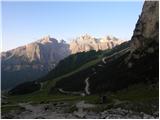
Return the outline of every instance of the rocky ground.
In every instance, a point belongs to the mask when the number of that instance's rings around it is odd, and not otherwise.
[[[106,110],[100,111],[102,112],[98,111],[98,112],[93,109],[96,109],[97,105],[85,103],[85,101],[79,101],[71,105],[71,103],[67,102],[52,103],[42,104],[36,104],[36,105],[29,103],[20,103],[18,106],[22,108],[18,110],[12,110],[12,111],[8,113],[2,114],[2,118],[10,118],[19,119],[17,118],[26,119],[37,119],[35,118],[44,119],[54,119],[52,118],[57,119],[55,118],[64,119],[66,118],[71,119],[81,118],[92,119],[118,119],[122,118],[127,119],[127,118],[138,119],[153,119],[157,118],[158,120],[159,113],[158,111],[153,114],[154,115],[149,115],[145,113],[141,112],[140,113],[129,110],[123,109],[121,107],[115,108],[111,108]]]

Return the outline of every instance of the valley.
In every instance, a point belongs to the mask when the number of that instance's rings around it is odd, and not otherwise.
[[[62,45],[67,46],[67,48],[61,47],[62,53],[56,55],[61,56],[54,67],[40,77],[33,80],[28,80],[16,85],[11,89],[2,92],[2,104],[1,108],[2,112],[2,118],[17,119],[60,119],[128,119],[159,119],[159,42],[159,12],[158,14],[159,4],[157,1],[145,1],[142,10],[142,12],[136,24],[131,40],[123,42],[114,37],[108,37],[97,39],[86,34],[73,40],[69,45],[64,42],[56,43],[56,45]],[[40,54],[41,49],[36,49],[30,57],[34,59],[39,63],[45,59],[51,59],[45,68],[49,69],[54,60],[55,54],[48,53]],[[56,40],[52,38],[48,38],[40,40],[40,44],[51,43]],[[16,54],[13,54],[13,56],[9,56],[4,62],[12,61],[12,59],[20,60],[23,55],[17,58],[12,57]],[[5,53],[6,57],[9,53]],[[49,50],[47,46],[49,52],[52,47]],[[48,57],[43,57],[43,55]]]

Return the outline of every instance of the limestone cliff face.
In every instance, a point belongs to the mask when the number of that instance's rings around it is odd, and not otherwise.
[[[27,45],[2,53],[1,57],[2,59],[2,67],[4,71],[6,69],[4,68],[3,67],[4,64],[6,68],[6,64],[9,65],[14,65],[16,66],[21,65],[22,68],[23,66],[32,64],[37,65],[41,65],[46,67],[43,69],[47,69],[51,67],[49,66],[53,66],[56,64],[62,59],[67,56],[70,55],[69,45],[64,43],[60,43],[55,39],[48,36],[47,36],[33,43],[31,43]],[[12,69],[14,69],[13,67]]]
[[[154,65],[154,64],[158,67],[159,45],[159,2],[157,1],[145,1],[142,10],[141,15],[140,15],[136,25],[135,28],[130,44],[130,52],[129,56],[125,59],[125,61],[128,65],[129,68],[132,68],[136,62],[142,59],[152,59],[149,61],[154,63],[150,63],[150,69],[152,68],[155,73],[156,74],[158,70],[157,69]],[[148,69],[146,64],[145,68],[146,67],[145,69]],[[156,75],[155,79],[159,78]],[[142,63],[145,64],[147,63]]]
[[[37,41],[21,47],[15,48],[17,49],[10,50],[1,54],[1,60],[2,66],[1,64],[2,72],[2,90],[3,88],[7,88],[10,86],[14,87],[15,85],[23,82],[26,81],[34,80],[44,75],[49,71],[54,68],[57,63],[61,60],[69,55],[70,55],[69,45],[64,42],[59,42],[55,39],[48,36]]]
[[[136,25],[132,39],[131,44],[132,50],[133,50],[145,47],[149,45],[149,44],[153,42],[157,42],[158,44],[159,40],[159,2],[157,1],[145,1],[143,7],[141,15],[140,14],[139,19]]]
[[[107,36],[103,38],[100,38],[98,39],[86,34],[86,35],[81,36],[73,40],[72,41],[70,44],[70,49],[72,54],[74,54],[80,52],[88,51],[93,50],[97,50],[95,51],[102,50],[111,49],[116,46],[122,43],[123,42],[125,41],[121,40],[120,40],[114,37]]]

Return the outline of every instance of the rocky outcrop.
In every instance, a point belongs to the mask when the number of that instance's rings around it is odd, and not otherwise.
[[[49,71],[54,68],[57,63],[61,60],[69,55],[70,55],[69,45],[67,44],[63,41],[59,42],[55,39],[48,36],[37,41],[21,47],[15,48],[17,49],[10,50],[1,54],[2,68],[2,89],[4,88],[13,87],[16,85],[25,81],[29,81],[34,80],[44,75]]]
[[[129,69],[130,68],[134,65],[135,61],[140,59],[146,56],[150,55],[155,54],[154,57],[157,57],[159,53],[159,2],[157,1],[145,1],[143,7],[141,15],[140,15],[135,28],[131,41],[130,48],[130,54],[125,60],[128,65]],[[158,58],[157,59],[158,61]]]
[[[102,105],[93,104],[85,103],[85,101],[79,101],[75,102],[71,102],[73,103],[67,102],[56,102],[58,103],[51,102],[44,104],[32,104],[28,102],[29,103],[19,103],[17,108],[19,108],[17,110],[13,110],[6,113],[3,113],[2,111],[2,119],[158,119],[158,112],[155,112],[153,115],[147,114],[143,112],[137,112],[132,110],[124,109],[120,107],[116,107],[107,109],[102,111],[98,110],[101,108],[103,108]],[[97,108],[98,109],[97,111],[93,110]]]
[[[102,50],[111,49],[116,46],[122,43],[123,42],[124,42],[123,40],[119,40],[119,39],[115,37],[107,36],[103,38],[95,38],[87,34],[84,35],[79,37],[71,41],[70,46],[71,53],[74,54],[80,52],[88,51],[93,50],[97,50],[95,51]]]
[[[144,4],[141,15],[139,16],[139,20],[138,20],[135,28],[134,33],[131,40],[131,44],[132,50],[133,50],[146,47],[151,43],[154,42],[158,43],[159,41],[159,2],[157,1],[146,1]]]

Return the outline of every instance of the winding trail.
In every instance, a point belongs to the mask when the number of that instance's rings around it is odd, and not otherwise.
[[[58,89],[58,91],[64,94],[69,94],[80,95],[85,96],[85,94],[88,95],[90,95],[89,86],[89,78],[88,76],[85,80],[85,88],[84,89],[85,93],[72,91],[66,91],[61,88]],[[95,74],[97,72],[92,73]]]
[[[88,96],[90,94],[89,89],[89,77],[85,79],[85,84],[86,84],[85,88],[85,92]]]
[[[66,94],[71,94],[78,95],[76,94],[81,95],[82,93],[81,92],[77,92],[73,91],[74,92],[68,91],[66,91],[60,88],[59,89],[58,88],[59,92]]]
[[[103,59],[102,57],[102,61],[104,64],[108,63],[104,60],[106,60],[106,57],[104,57]]]

